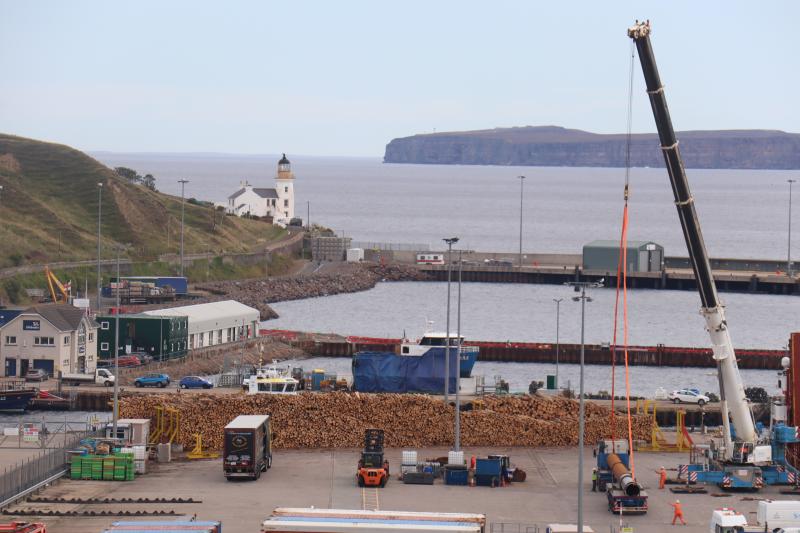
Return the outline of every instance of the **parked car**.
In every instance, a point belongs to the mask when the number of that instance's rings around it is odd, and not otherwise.
[[[669,394],[668,399],[676,403],[695,403],[701,407],[710,401],[709,397],[699,393],[698,389],[682,389],[674,391]]]
[[[170,384],[170,377],[166,374],[157,374],[148,374],[139,377],[134,380],[134,385],[137,387],[141,387],[152,386],[164,388]]]
[[[185,389],[192,388],[196,388],[209,389],[213,387],[213,384],[205,378],[197,376],[184,376],[179,382],[179,387]]]
[[[144,365],[151,363],[153,361],[153,357],[150,355],[146,353],[141,352],[137,352],[132,354],[130,354],[138,358],[141,364]]]
[[[32,368],[27,371],[25,375],[25,381],[45,381],[49,378],[48,374],[45,370],[37,368]]]
[[[134,355],[119,355],[118,359],[118,363],[119,367],[136,367],[141,366],[141,362],[139,358]],[[111,367],[115,366],[113,356],[109,360]]]

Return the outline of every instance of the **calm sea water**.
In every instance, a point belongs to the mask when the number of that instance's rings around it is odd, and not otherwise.
[[[289,155],[296,177],[297,215],[306,218],[306,202],[310,202],[312,220],[360,241],[419,243],[440,247],[441,238],[458,235],[467,249],[513,253],[519,246],[520,183],[516,176],[524,174],[523,249],[528,252],[580,253],[583,244],[595,239],[618,239],[622,207],[623,169],[405,165],[385,165],[377,158],[322,158]],[[713,257],[786,258],[787,245],[788,197],[786,179],[797,173],[777,171],[688,170],[707,246]],[[264,324],[269,327],[376,336],[420,335],[428,319],[438,328],[444,329],[446,296],[444,283],[386,283],[366,292],[274,304],[281,318]],[[579,311],[570,291],[560,286],[514,285],[472,283],[463,285],[462,332],[471,339],[553,342],[555,338],[555,298],[561,298],[561,341],[579,342]],[[92,155],[110,166],[127,166],[156,176],[159,190],[179,195],[178,178],[188,178],[187,196],[222,202],[245,179],[258,186],[272,186],[278,155],[140,154],[97,153]],[[698,312],[699,300],[693,292],[640,290],[630,293],[630,343],[706,347],[709,342]],[[789,332],[800,330],[800,301],[794,297],[723,293],[734,343],[739,347],[785,348]],[[665,169],[632,169],[629,238],[663,243],[667,256],[687,255]],[[705,390],[716,390],[715,376],[708,370],[638,368],[634,369],[634,393],[650,395],[659,385],[668,389],[692,385]],[[594,301],[587,308],[586,341],[593,343],[610,341],[612,332],[613,290],[593,290]],[[554,370],[550,365],[479,362],[475,372],[488,376],[503,375],[515,389],[526,389],[531,379],[542,379]],[[609,389],[608,369],[596,367],[588,373],[587,390]],[[774,372],[744,371],[746,384],[774,388]],[[320,361],[322,367],[347,370],[348,360]],[[577,380],[577,370],[562,364],[561,379]],[[800,230],[794,232],[793,246],[800,256]]]
[[[520,189],[518,175],[525,175],[523,221],[523,247],[525,251],[579,253],[584,243],[599,239],[617,239],[621,228],[623,169],[478,166],[451,166],[383,164],[379,158],[300,157],[289,154],[296,177],[297,215],[305,219],[307,202],[311,205],[311,219],[361,241],[421,243],[439,247],[443,237],[460,236],[465,247],[483,251],[512,252],[518,249]],[[785,258],[787,247],[788,193],[786,179],[797,175],[796,171],[690,170],[689,175],[708,249],[714,257]],[[279,155],[139,154],[94,153],[95,158],[111,166],[125,166],[156,176],[159,191],[180,195],[177,179],[187,177],[186,196],[222,202],[245,178],[255,185],[271,188]],[[664,245],[667,256],[687,256],[665,169],[633,169],[631,175],[630,240],[652,240]],[[796,231],[793,246],[800,246],[800,231]]]

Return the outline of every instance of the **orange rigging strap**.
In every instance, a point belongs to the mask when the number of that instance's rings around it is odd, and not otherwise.
[[[623,337],[623,345],[625,369],[625,389],[626,401],[627,435],[629,454],[629,469],[635,479],[635,474],[630,393],[630,375],[628,349],[629,341],[627,285],[627,245],[629,218],[628,209],[630,170],[631,165],[630,161],[632,126],[632,116],[634,48],[632,44],[630,58],[626,151],[625,156],[625,172],[624,203],[616,284],[616,290],[614,312],[614,325],[612,346],[611,401],[611,428],[612,440],[616,440],[616,418],[615,401],[616,389],[615,385],[616,377],[617,339],[619,310],[620,288],[622,293]]]

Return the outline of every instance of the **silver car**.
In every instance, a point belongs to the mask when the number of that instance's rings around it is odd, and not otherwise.
[[[676,403],[694,403],[700,406],[704,405],[710,401],[709,397],[699,393],[698,391],[690,389],[682,389],[680,390],[675,390],[669,394],[668,399]]]

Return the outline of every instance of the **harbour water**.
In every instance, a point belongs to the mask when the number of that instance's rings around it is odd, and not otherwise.
[[[385,282],[368,291],[270,304],[281,317],[263,323],[262,327],[354,335],[397,338],[405,333],[416,338],[423,333],[428,320],[433,321],[433,329],[445,331],[446,313],[446,283],[424,282]],[[470,340],[537,342],[556,342],[556,305],[552,299],[563,299],[560,305],[560,341],[567,343],[580,343],[580,305],[570,299],[574,294],[570,288],[556,285],[464,283],[462,287],[462,333]],[[629,291],[629,341],[630,345],[707,346],[709,342],[699,310],[699,297],[692,291],[660,291],[643,289]],[[735,347],[779,349],[786,348],[790,331],[800,331],[800,305],[796,297],[726,293],[721,296],[727,307],[727,317]],[[590,290],[593,301],[586,305],[585,342],[597,344],[612,341],[615,290],[611,289]],[[451,329],[455,331],[455,295],[454,293]]]
[[[443,237],[461,236],[460,246],[481,251],[512,252],[519,248],[519,175],[526,175],[524,188],[523,247],[525,251],[579,253],[583,244],[596,239],[619,239],[624,183],[623,169],[585,168],[382,164],[381,158],[312,157],[287,154],[295,172],[296,215],[305,219],[309,201],[312,220],[360,241],[424,243],[441,249]],[[689,177],[708,249],[713,257],[782,259],[786,257],[788,208],[787,178],[797,176],[793,171],[689,170]],[[178,179],[187,178],[186,197],[222,202],[246,179],[256,186],[272,188],[278,155],[172,154],[131,154],[106,152],[91,154],[108,166],[125,166],[156,176],[159,191],[180,195]],[[665,246],[666,256],[687,256],[665,168],[634,168],[631,173],[630,240],[652,240]],[[793,232],[793,247],[800,246],[800,232]]]
[[[523,230],[524,251],[580,253],[582,245],[595,239],[618,239],[622,206],[623,169],[477,166],[386,165],[378,158],[339,158],[289,155],[296,175],[297,215],[305,219],[308,201],[312,220],[360,241],[420,243],[441,249],[441,237],[458,235],[464,248],[513,254],[519,245],[519,176],[525,175]],[[688,170],[708,250],[713,257],[782,258],[786,256],[788,200],[786,179],[795,174],[787,171]],[[384,283],[367,292],[273,304],[281,318],[265,323],[264,327],[392,337],[421,335],[428,319],[444,330],[445,284],[435,283]],[[471,340],[555,341],[555,298],[561,298],[561,341],[579,342],[579,310],[567,288],[555,286],[469,283],[463,286],[462,331]],[[172,154],[131,154],[97,153],[92,155],[110,166],[127,166],[156,176],[159,190],[178,195],[177,178],[188,178],[186,196],[222,202],[245,179],[258,186],[271,187],[278,155]],[[630,292],[630,344],[704,346],[709,343],[693,292],[640,290]],[[795,297],[724,293],[734,344],[738,347],[780,349],[786,347],[789,332],[800,330],[798,303]],[[670,257],[687,255],[665,169],[632,169],[629,239],[658,241]],[[635,368],[633,386],[637,394],[651,394],[656,387],[696,386],[704,390],[716,390],[715,378],[701,370],[669,369]],[[594,343],[611,341],[614,292],[608,289],[593,291],[594,301],[587,306],[586,341]],[[517,390],[553,371],[546,365],[503,363],[479,363],[475,371],[489,377],[501,373]],[[747,385],[771,386],[775,372],[744,371]],[[588,390],[607,389],[607,381],[591,381],[608,370],[589,372]],[[795,232],[793,246],[800,245],[800,232]],[[345,358],[331,363],[349,365]]]

